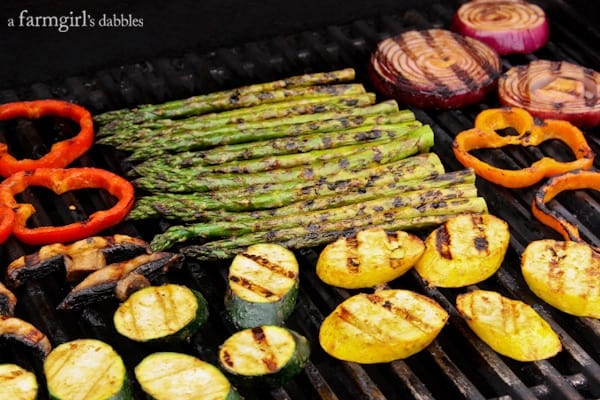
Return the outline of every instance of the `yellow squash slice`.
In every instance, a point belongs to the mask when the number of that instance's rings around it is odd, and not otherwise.
[[[345,300],[329,315],[324,320],[320,328],[319,339],[321,347],[330,355],[338,359],[367,364],[388,362],[406,358],[424,349],[436,338],[448,319],[448,313],[434,300],[412,291],[397,289],[386,289],[370,294],[358,294]]]
[[[459,295],[456,301],[457,309],[475,333],[496,352],[519,361],[535,361],[545,359],[555,355],[563,348],[558,336],[547,322],[530,306],[520,301],[507,298],[496,292],[481,290],[475,290],[468,293]]]
[[[430,286],[456,288],[466,286],[480,282],[491,276],[500,268],[508,247],[510,236],[508,225],[505,221],[490,214],[465,214],[451,218],[429,234],[425,241],[425,250],[422,256],[415,265],[415,270]]]
[[[523,252],[521,262],[522,273],[527,284],[536,295],[549,304],[566,313],[577,316],[585,317],[600,318],[600,255],[586,244],[569,241],[557,241],[548,239],[531,242]]]
[[[373,287],[393,280],[402,275],[412,268],[425,249],[423,241],[417,236],[401,231],[390,233],[378,228],[371,228],[359,232],[353,237],[343,237],[328,245],[321,252],[316,267],[316,273],[323,282],[335,286],[350,289]]]

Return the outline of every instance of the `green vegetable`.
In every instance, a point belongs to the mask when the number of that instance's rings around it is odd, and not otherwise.
[[[225,298],[225,308],[227,318],[236,329],[250,328],[265,325],[281,325],[293,311],[295,306],[299,287],[299,274],[298,263],[294,254],[284,247],[275,244],[261,243],[252,246],[237,255],[230,265],[228,277],[228,288]]]
[[[158,352],[146,356],[135,368],[135,376],[143,391],[153,400],[238,400],[242,398],[219,369],[211,364],[187,354],[172,352]]]
[[[219,350],[219,365],[232,382],[239,386],[255,386],[278,387],[286,383],[299,373],[305,366],[310,356],[310,345],[307,339],[295,331],[279,326],[272,326],[266,325],[242,330],[235,333],[222,344]]]
[[[166,284],[159,286],[149,286],[135,292],[117,308],[113,319],[116,330],[122,335],[138,342],[147,342],[170,343],[185,340],[192,336],[208,320],[208,304],[201,293],[182,285],[174,284]]]
[[[53,349],[44,362],[44,371],[50,398],[54,400],[132,400],[132,393],[130,383],[124,363],[119,354],[107,343],[94,339],[78,339],[61,344]]]

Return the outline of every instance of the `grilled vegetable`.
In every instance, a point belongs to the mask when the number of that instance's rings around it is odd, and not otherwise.
[[[373,287],[390,281],[402,275],[410,269],[421,256],[425,248],[422,240],[415,235],[402,231],[389,233],[380,228],[373,228],[360,231],[353,237],[342,237],[327,246],[321,251],[316,266],[316,272],[320,279],[326,283],[335,286],[350,289]]]
[[[536,117],[543,119],[556,119],[565,120],[579,127],[586,128],[600,125],[600,96],[598,96],[598,87],[600,83],[600,73],[591,69],[564,61],[534,60],[527,64],[512,67],[499,78],[498,85],[498,95],[502,105],[524,108]]]
[[[294,254],[289,250],[277,244],[260,243],[249,247],[247,250],[235,256],[229,268],[228,281],[228,288],[224,301],[227,318],[236,329],[250,328],[265,325],[281,325],[293,311],[295,306],[299,288],[299,274],[298,263]]]
[[[183,256],[179,254],[166,252],[156,252],[141,255],[125,261],[108,265],[92,273],[72,289],[58,306],[59,309],[76,309],[112,298],[124,300],[133,292],[147,286],[161,282],[170,270],[179,268],[183,262]]]
[[[481,282],[495,273],[501,266],[509,243],[510,235],[508,224],[499,218],[489,214],[463,214],[450,219],[430,233],[425,240],[425,251],[415,266],[416,271],[430,286],[445,287],[461,287]]]
[[[52,348],[51,343],[44,333],[30,323],[16,317],[0,315],[0,337],[7,338],[18,342],[33,350],[43,358],[46,357]]]
[[[324,319],[319,332],[319,340],[322,347],[329,355],[338,359],[366,364],[388,362],[406,358],[424,349],[436,338],[448,319],[448,313],[432,299],[412,291],[397,289],[388,289],[369,294],[361,293],[344,300]]]
[[[452,23],[451,29],[459,33],[482,41],[502,55],[531,53],[545,45],[550,37],[549,26],[545,13],[541,7],[523,0],[472,0],[461,5],[455,14]]]
[[[38,384],[37,379],[34,373],[23,368],[15,364],[0,364],[0,391],[1,398],[8,400],[36,400],[38,393]]]
[[[456,136],[453,145],[453,150],[456,157],[465,167],[474,169],[477,174],[485,179],[497,184],[511,188],[521,188],[531,186],[546,177],[581,168],[590,168],[593,164],[595,155],[588,143],[582,131],[567,121],[559,120],[535,120],[525,109],[505,107],[505,108],[486,109],[478,114],[475,121],[475,127],[461,132]],[[547,156],[533,162],[531,166],[516,170],[499,168],[482,161],[470,152],[476,150],[500,148],[507,146],[536,146],[552,140],[557,140],[568,146],[575,156],[575,161],[563,161]],[[518,135],[499,135],[497,131],[511,128],[516,131]]]
[[[260,97],[269,97],[264,94],[280,89],[332,84],[354,80],[355,71],[350,68],[335,71],[313,73],[289,77],[285,79],[239,87],[234,89],[201,95],[181,100],[176,100],[161,104],[141,106],[132,110],[127,109],[111,111],[94,117],[94,121],[100,125],[113,124],[119,125],[126,124],[135,124],[167,118],[179,118],[192,115],[197,115],[215,111],[225,108],[235,108],[248,107],[252,101],[260,100]],[[264,103],[274,102],[276,95],[265,99]],[[255,93],[256,96],[244,97]],[[311,95],[310,90],[307,94]]]
[[[0,315],[9,316],[13,316],[15,307],[17,302],[17,297],[0,282]]]
[[[133,205],[134,201],[134,190],[131,183],[118,175],[103,169],[91,167],[79,168],[39,168],[27,171],[20,171],[11,175],[0,183],[0,203],[11,208],[15,211],[15,223],[13,229],[13,235],[22,242],[31,245],[42,245],[51,243],[77,241],[96,234],[117,224],[123,220]],[[114,197],[116,201],[110,208],[95,211],[83,220],[60,226],[40,226],[30,228],[27,223],[28,219],[36,212],[34,206],[29,203],[19,203],[16,198],[28,188],[33,186],[44,187],[59,195],[67,192],[86,189],[103,190]]]
[[[520,301],[507,298],[496,292],[480,290],[475,290],[465,294],[460,294],[456,300],[457,309],[472,330],[496,352],[519,361],[536,361],[549,358],[557,354],[563,348],[558,336],[547,322],[530,306]]]
[[[237,400],[241,398],[229,381],[217,367],[190,355],[172,352],[158,352],[146,356],[135,368],[135,376],[143,391],[153,400]]]
[[[571,241],[557,241],[548,239],[534,241],[529,244],[522,253],[521,266],[523,277],[530,288],[536,295],[549,304],[562,311],[569,314],[583,317],[600,318],[600,288],[598,284],[598,277],[600,273],[600,255],[589,246],[585,244]]]
[[[278,387],[286,383],[299,373],[305,366],[310,356],[310,345],[307,339],[295,331],[279,326],[272,326],[266,325],[242,330],[235,333],[222,344],[219,350],[219,365],[232,382],[240,386],[255,386]]]
[[[13,210],[3,205],[0,205],[0,244],[4,243],[12,234],[13,228],[14,228],[15,214]]]
[[[10,153],[7,143],[0,143],[0,176],[7,177],[17,172],[33,170],[39,168],[60,168],[65,167],[81,156],[92,146],[94,138],[94,130],[92,117],[89,111],[82,107],[69,102],[51,99],[36,100],[8,103],[0,105],[0,121],[21,118],[37,119],[47,116],[64,117],[77,123],[80,129],[74,137],[54,143],[48,152],[41,157],[33,159],[17,159]]]
[[[582,243],[586,243],[584,239],[580,236],[578,227],[559,214],[557,210],[550,208],[549,203],[562,192],[569,191],[589,189],[600,190],[600,172],[597,170],[577,170],[553,176],[537,188],[532,204],[532,213],[538,220],[561,234],[565,241],[571,240]],[[592,246],[596,252],[600,252],[600,247],[596,246]]]
[[[150,251],[148,243],[138,238],[119,234],[109,236],[93,236],[66,245],[61,243],[50,244],[43,246],[36,252],[19,257],[9,264],[6,271],[7,281],[10,286],[17,287],[27,280],[41,279],[61,269],[65,269],[67,281],[77,281],[90,273],[110,264],[128,259],[146,253]]]
[[[130,383],[124,363],[119,354],[107,343],[94,339],[77,339],[72,341],[63,343],[53,349],[44,362],[44,373],[46,378],[49,395],[52,400],[131,400],[132,396]]]
[[[387,97],[397,99],[399,103],[421,108],[457,108],[478,102],[494,89],[501,70],[500,59],[497,53],[485,44],[477,40],[443,29],[431,29],[422,31],[411,30],[379,42],[369,62],[369,77],[380,93]]]
[[[171,284],[156,286],[150,286],[139,290],[134,293],[117,308],[113,319],[116,330],[122,335],[134,341],[150,343],[155,342],[177,342],[185,340],[194,335],[198,330],[208,319],[208,303],[201,293],[182,285]]]

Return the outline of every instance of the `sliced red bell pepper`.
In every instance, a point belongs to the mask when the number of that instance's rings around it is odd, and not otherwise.
[[[12,233],[15,220],[15,214],[11,208],[1,205],[0,206],[0,244],[4,243]]]
[[[562,235],[565,241],[586,242],[580,236],[578,227],[572,224],[565,218],[555,211],[548,207],[548,203],[560,193],[568,190],[591,189],[600,190],[600,171],[594,170],[576,170],[551,177],[551,178],[537,189],[532,204],[532,213],[540,222],[553,229]],[[594,247],[595,251],[600,251],[600,247]]]
[[[0,203],[14,210],[15,218],[13,233],[22,242],[33,245],[76,241],[91,236],[117,224],[125,218],[134,203],[134,189],[132,184],[125,179],[109,171],[97,168],[83,168],[40,168],[29,171],[22,171],[11,175],[0,184]],[[94,212],[86,220],[61,226],[44,226],[31,228],[27,227],[27,221],[36,211],[33,205],[28,203],[18,203],[14,196],[24,191],[31,186],[39,186],[48,188],[59,195],[69,191],[81,189],[103,189],[116,198],[116,203],[111,208]]]
[[[38,159],[23,159],[19,160],[10,154],[7,144],[0,142],[0,176],[7,177],[16,172],[41,168],[54,168],[65,167],[85,153],[92,146],[94,138],[94,129],[92,116],[89,111],[82,107],[69,102],[58,100],[46,99],[41,100],[14,102],[0,105],[0,121],[18,118],[38,119],[45,116],[55,116],[67,118],[79,124],[80,130],[76,136],[53,144],[48,153]]]
[[[467,168],[472,168],[476,174],[489,181],[505,187],[514,188],[524,188],[532,185],[544,178],[577,169],[587,169],[592,167],[595,154],[588,144],[582,131],[565,120],[547,119],[542,121],[536,120],[524,109],[507,107],[483,110],[476,118],[474,128],[460,132],[455,138],[453,145],[454,154],[461,164]],[[569,147],[575,156],[575,160],[567,162],[562,162],[550,157],[544,157],[534,162],[531,166],[516,170],[509,170],[495,167],[481,160],[469,152],[473,150],[499,148],[511,145],[526,146],[536,146],[550,139],[556,139],[561,141]],[[508,128],[514,128],[519,135],[501,135],[496,132]]]

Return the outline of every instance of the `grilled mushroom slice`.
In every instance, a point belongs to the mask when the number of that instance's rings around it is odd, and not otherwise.
[[[8,316],[12,316],[14,313],[14,309],[16,305],[17,301],[16,296],[1,283],[0,284],[0,315]]]
[[[43,278],[62,268],[66,271],[67,281],[75,281],[90,273],[110,264],[128,259],[138,255],[151,252],[148,243],[140,239],[126,235],[117,234],[112,236],[94,236],[66,245],[59,243],[42,246],[37,252],[17,258],[7,268],[7,284],[12,287],[18,287],[25,281]]]
[[[180,267],[183,261],[183,254],[167,252],[156,252],[148,254],[143,254],[129,260],[109,265],[92,273],[70,291],[62,302],[58,305],[58,309],[76,309],[105,300],[112,298],[124,300],[134,291],[143,287],[159,282],[171,269]]]
[[[19,318],[8,316],[0,316],[0,338],[15,340],[36,351],[44,358],[48,355],[52,348],[50,341],[40,330],[30,323]]]

